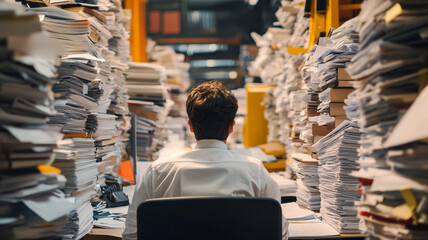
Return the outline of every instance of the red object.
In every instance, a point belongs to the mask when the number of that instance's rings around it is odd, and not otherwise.
[[[160,11],[150,11],[149,14],[149,33],[160,33]]]
[[[358,177],[358,179],[363,186],[368,186],[372,185],[373,181],[373,179],[364,178],[360,177]]]
[[[181,16],[180,11],[166,11],[164,12],[163,13],[163,34],[180,34],[181,32]]]
[[[127,160],[122,162],[118,171],[118,174],[123,178],[128,181],[134,181],[134,177],[133,172],[132,165],[130,160]]]

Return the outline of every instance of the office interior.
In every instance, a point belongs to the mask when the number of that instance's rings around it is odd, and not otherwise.
[[[428,100],[428,1],[420,0],[18,0],[0,0],[0,239],[122,239],[128,207],[143,171],[153,162],[181,151],[192,151],[197,141],[189,128],[185,102],[189,90],[201,83],[217,79],[230,89],[239,101],[234,130],[227,139],[228,150],[259,159],[278,185],[281,195],[282,214],[288,221],[288,239],[428,239],[428,117],[425,104]]]

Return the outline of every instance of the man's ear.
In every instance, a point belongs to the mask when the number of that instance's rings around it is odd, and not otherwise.
[[[229,133],[230,135],[233,131],[233,130],[235,123],[235,119],[230,126],[229,129]]]
[[[192,123],[191,122],[189,118],[188,122],[189,128],[190,126],[190,131],[193,133],[194,132]]]

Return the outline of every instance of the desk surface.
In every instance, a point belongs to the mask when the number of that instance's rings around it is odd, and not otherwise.
[[[124,230],[125,229],[113,229],[99,228],[95,227],[82,239],[85,240],[118,240],[122,239],[122,234]]]
[[[342,234],[338,236],[319,237],[290,237],[289,240],[294,240],[303,239],[307,240],[311,239],[315,240],[316,239],[350,239],[361,240],[365,239],[366,236],[362,234]]]
[[[96,227],[92,229],[90,233],[83,238],[83,240],[118,240],[122,239],[122,233],[125,229],[112,229],[96,228]],[[365,235],[359,234],[341,234],[340,236],[318,237],[290,237],[289,240],[301,240],[303,239],[307,240],[314,239],[312,240],[319,239],[361,239],[361,240],[365,238]]]
[[[122,234],[124,230],[120,228],[112,229],[95,227],[82,239],[87,240],[118,240],[122,239]],[[359,234],[343,234],[338,236],[318,237],[290,237],[289,240],[298,239],[364,239],[366,236]],[[133,191],[135,186],[129,186],[124,188],[124,192],[132,199]],[[111,208],[108,210],[113,213],[118,212],[127,212],[127,207]],[[287,198],[294,197],[289,195],[283,195],[284,199]],[[288,202],[290,201],[285,201]]]

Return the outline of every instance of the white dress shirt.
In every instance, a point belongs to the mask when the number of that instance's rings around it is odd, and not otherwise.
[[[147,199],[169,197],[196,196],[232,196],[265,197],[273,198],[280,202],[280,192],[277,183],[272,179],[260,160],[229,151],[225,143],[217,140],[199,140],[194,150],[177,154],[173,156],[155,161],[146,169],[142,175],[142,181],[137,184],[132,202],[129,208],[126,221],[126,227],[122,238],[127,240],[137,239],[136,218],[136,212],[139,205]],[[283,240],[288,238],[288,222],[283,217]]]

